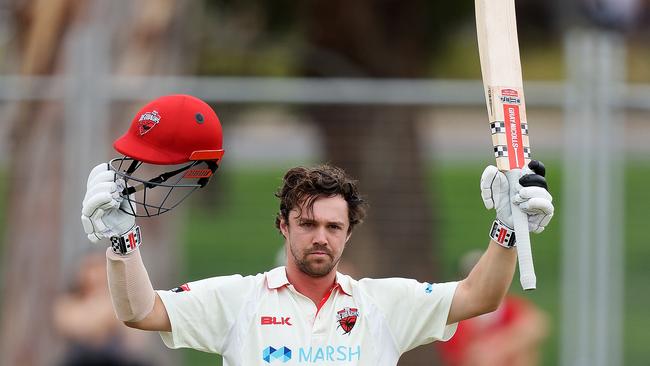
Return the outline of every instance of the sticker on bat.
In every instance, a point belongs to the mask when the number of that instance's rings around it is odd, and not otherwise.
[[[510,154],[508,154],[510,169],[521,168],[525,167],[525,162],[524,145],[522,140],[521,115],[520,111],[521,99],[518,92],[513,89],[502,89],[500,98],[502,102],[506,132],[507,146],[511,148]]]

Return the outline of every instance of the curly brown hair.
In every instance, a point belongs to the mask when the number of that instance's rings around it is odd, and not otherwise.
[[[310,168],[304,167],[296,167],[291,169],[285,174],[282,185],[274,195],[280,199],[280,208],[275,221],[276,228],[280,229],[280,223],[282,219],[289,223],[289,214],[292,209],[301,207],[306,202],[305,208],[311,211],[316,198],[341,195],[348,203],[349,233],[357,225],[362,222],[366,214],[367,203],[363,200],[359,194],[356,181],[350,178],[343,169],[326,164]]]

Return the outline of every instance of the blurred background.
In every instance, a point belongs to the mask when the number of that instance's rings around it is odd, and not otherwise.
[[[93,166],[117,156],[110,144],[127,129],[134,114],[146,101],[165,94],[188,93],[210,102],[222,121],[226,156],[212,183],[170,214],[139,221],[144,233],[143,257],[156,288],[167,289],[204,277],[236,273],[255,274],[273,267],[283,242],[273,225],[277,204],[274,194],[287,167],[327,162],[342,166],[357,179],[371,206],[367,222],[355,232],[345,257],[357,277],[399,276],[439,282],[459,279],[459,261],[469,250],[485,248],[493,213],[483,209],[477,182],[485,165],[494,163],[478,59],[472,1],[323,0],[288,1],[218,0],[0,0],[0,282],[0,365],[219,365],[218,355],[166,350],[156,334],[132,333],[111,318],[101,256],[105,249],[88,244],[79,219],[87,174]],[[646,333],[650,329],[649,250],[645,228],[650,200],[650,6],[648,0],[517,0],[519,37],[533,156],[545,162],[557,213],[547,232],[532,238],[539,289],[522,294],[516,277],[510,291],[532,303],[547,319],[539,352],[541,365],[645,365],[650,357]],[[437,348],[428,344],[404,355],[399,365],[447,365]]]

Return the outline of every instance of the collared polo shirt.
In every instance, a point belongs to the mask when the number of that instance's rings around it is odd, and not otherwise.
[[[225,366],[275,365],[336,365],[395,366],[401,354],[417,346],[439,340],[449,340],[455,331],[456,323],[447,327],[446,322],[457,282],[435,284],[423,283],[410,279],[396,278],[356,280],[337,272],[335,284],[319,305],[297,291],[288,281],[285,267],[279,267],[267,272],[253,276],[234,275],[211,278],[189,283],[171,291],[158,291],[170,319],[172,331],[160,333],[165,344],[171,348],[185,347],[223,355]]]

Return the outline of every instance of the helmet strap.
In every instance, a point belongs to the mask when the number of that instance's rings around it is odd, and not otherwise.
[[[204,161],[210,170],[213,175],[218,168],[218,161],[216,160],[206,160]],[[205,178],[201,178],[196,182],[198,183],[202,189],[209,181],[210,177],[203,177]]]
[[[126,171],[126,174],[131,175],[141,164],[141,162],[135,159],[134,158]]]

